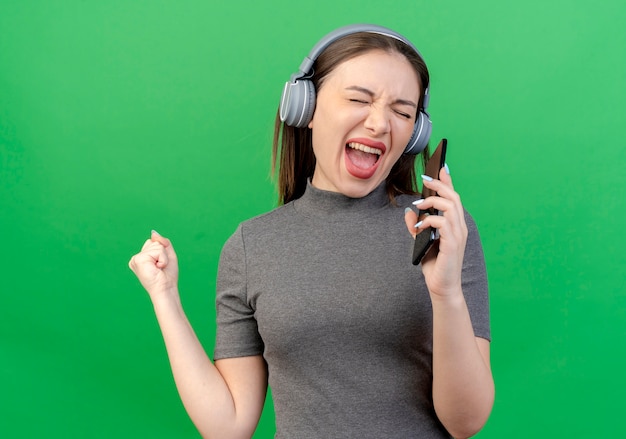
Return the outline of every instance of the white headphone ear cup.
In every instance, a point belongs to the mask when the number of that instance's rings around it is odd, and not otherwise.
[[[286,82],[281,99],[279,114],[281,119],[286,125],[298,128],[302,128],[307,127],[312,118],[315,107],[315,88],[313,84],[310,80],[303,79],[292,82]]]
[[[432,123],[428,115],[424,111],[420,111],[411,137],[403,153],[416,155],[423,151],[426,147],[430,139],[432,128]]]

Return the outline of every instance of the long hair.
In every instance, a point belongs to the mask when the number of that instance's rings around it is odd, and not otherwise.
[[[316,161],[313,151],[311,130],[307,128],[296,128],[283,124],[277,112],[275,124],[272,159],[272,176],[278,175],[278,186],[279,204],[284,204],[301,197],[304,193],[308,179],[313,177]],[[341,63],[374,50],[381,50],[392,53],[396,52],[405,56],[415,70],[420,81],[421,96],[417,107],[423,108],[423,91],[429,86],[429,75],[425,62],[411,47],[392,37],[370,32],[359,32],[344,37],[332,43],[319,55],[314,64],[311,80],[316,90],[320,90],[327,76]],[[416,155],[403,154],[394,165],[386,179],[386,188],[390,201],[394,202],[398,194],[418,194],[415,167]],[[429,155],[428,146],[419,155],[421,159],[420,167],[424,168]]]

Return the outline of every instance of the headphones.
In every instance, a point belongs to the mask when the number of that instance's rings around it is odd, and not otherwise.
[[[289,81],[285,84],[281,98],[279,110],[279,115],[282,122],[289,126],[300,128],[307,127],[313,116],[316,100],[315,87],[310,79],[313,74],[312,66],[321,53],[332,43],[344,37],[354,33],[363,32],[376,33],[394,38],[404,43],[415,51],[419,57],[423,59],[413,44],[401,35],[387,28],[381,26],[365,24],[354,24],[337,29],[323,37],[313,48],[300,65],[298,72],[292,74]],[[432,123],[426,110],[429,102],[429,91],[427,87],[424,92],[423,105],[419,110],[412,135],[404,151],[405,154],[419,154],[427,146],[432,130]]]

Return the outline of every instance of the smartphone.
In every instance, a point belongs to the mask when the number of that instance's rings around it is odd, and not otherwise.
[[[422,231],[416,236],[414,246],[412,260],[413,265],[418,265],[429,251],[438,251],[438,247],[439,233],[437,229],[431,228]],[[434,179],[438,179],[440,170],[445,166],[446,153],[447,149],[447,139],[443,138],[429,159],[426,166],[425,174]],[[418,214],[418,221],[422,221],[427,215],[438,215],[440,212],[433,208],[425,210],[420,210]],[[437,193],[423,186],[422,195],[423,198],[437,195]]]

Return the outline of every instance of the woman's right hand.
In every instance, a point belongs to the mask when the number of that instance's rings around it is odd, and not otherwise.
[[[129,262],[129,267],[135,274],[152,299],[157,298],[154,296],[177,292],[178,274],[178,263],[176,254],[170,241],[153,230],[150,237],[144,244],[140,252],[132,257]]]

